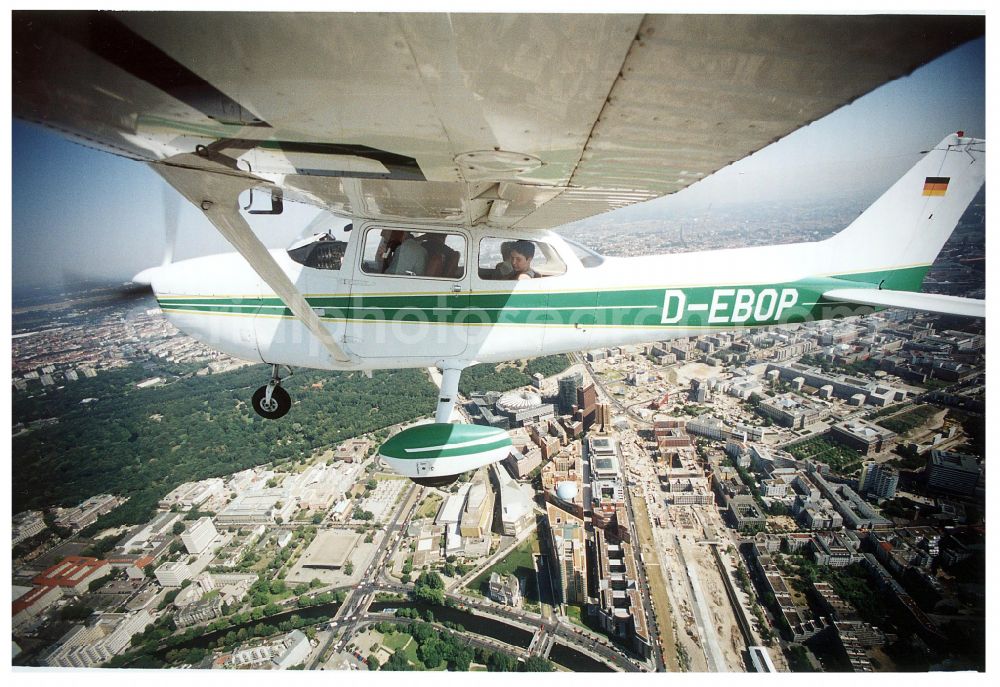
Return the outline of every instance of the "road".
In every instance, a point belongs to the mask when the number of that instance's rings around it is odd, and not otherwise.
[[[366,610],[378,593],[409,594],[413,585],[404,585],[388,575],[389,564],[402,542],[407,527],[425,489],[414,484],[395,512],[383,538],[357,586],[352,589],[333,620],[338,631],[332,632],[323,645],[314,655],[308,668],[314,670],[320,666],[324,657],[342,651],[356,633],[375,619],[391,619],[383,614],[370,614]],[[537,614],[448,591],[445,596],[461,609],[540,630],[542,639],[550,635],[569,647],[599,659],[620,671],[640,672],[643,666],[616,647],[606,638],[581,628],[571,627],[555,619],[546,619]],[[522,654],[525,650],[466,632],[465,637],[475,644],[495,649],[500,648],[515,654]],[[551,647],[551,641],[540,641],[537,648],[544,651]]]
[[[390,581],[386,570],[388,565],[403,539],[403,535],[425,489],[412,482],[410,487],[394,514],[376,551],[357,586],[350,592],[333,619],[338,622],[342,619],[357,619],[361,617],[374,596],[374,591],[379,579]],[[338,633],[332,633],[308,667],[314,670],[336,639]],[[341,633],[344,638],[349,637],[351,633],[346,631]]]
[[[606,399],[614,405],[621,413],[625,414],[634,421],[643,426],[652,426],[652,422],[643,418],[630,409],[631,408],[624,405],[610,392],[605,387],[602,382],[597,376],[590,363],[582,356],[574,354],[576,360],[583,364],[588,372],[592,380]]]

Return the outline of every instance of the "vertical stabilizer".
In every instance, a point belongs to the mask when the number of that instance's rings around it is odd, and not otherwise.
[[[843,231],[823,243],[823,250],[828,250],[834,270],[847,277],[848,273],[857,274],[857,281],[874,281],[882,284],[883,288],[916,291],[926,273],[985,180],[985,141],[965,136],[961,132],[948,136],[925,156],[871,206]]]

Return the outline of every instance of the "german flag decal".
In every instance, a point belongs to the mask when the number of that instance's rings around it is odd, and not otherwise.
[[[923,192],[923,196],[941,196],[945,195],[950,179],[949,177],[926,177]]]

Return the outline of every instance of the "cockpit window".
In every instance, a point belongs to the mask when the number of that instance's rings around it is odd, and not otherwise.
[[[480,242],[479,265],[478,273],[482,280],[519,280],[555,276],[566,273],[566,265],[552,246],[545,242],[527,239],[511,239],[487,237]]]
[[[340,270],[347,245],[345,241],[335,240],[328,234],[324,233],[312,237],[304,242],[299,242],[287,250],[289,257],[296,262],[310,268],[328,270]]]
[[[366,233],[361,267],[365,273],[409,277],[419,277],[458,280],[465,275],[466,238],[460,234],[437,231],[416,231],[382,228],[372,228]]]

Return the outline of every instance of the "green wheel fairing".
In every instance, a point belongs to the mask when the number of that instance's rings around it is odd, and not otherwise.
[[[394,436],[381,446],[380,453],[384,458],[396,460],[425,460],[443,458],[463,458],[490,453],[494,451],[508,449],[512,446],[510,439],[506,432],[500,429],[475,425],[434,423],[407,429]]]
[[[512,445],[507,433],[500,429],[475,425],[434,423],[410,428],[401,432],[380,447],[380,457],[397,473],[415,480],[419,483],[430,484],[438,478],[465,473],[504,459],[509,455]]]

